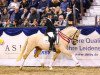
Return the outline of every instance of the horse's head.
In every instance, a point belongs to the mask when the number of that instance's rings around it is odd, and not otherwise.
[[[71,39],[72,44],[75,45],[78,43],[78,38],[80,34],[80,31],[75,27],[72,26],[68,27],[64,29],[58,33],[61,37],[61,38],[69,43]]]
[[[76,27],[71,26],[69,27],[68,27],[63,30],[62,29],[62,34],[63,32],[66,36],[67,37],[63,36],[65,40],[66,37],[68,41],[67,41],[68,43],[70,39],[73,45],[76,45],[78,43],[78,39],[80,32]],[[62,35],[61,34],[61,36],[62,36]]]
[[[80,34],[80,30],[76,29],[77,30],[74,30],[73,34],[71,36],[71,41],[73,45],[76,45],[78,42],[78,38]]]

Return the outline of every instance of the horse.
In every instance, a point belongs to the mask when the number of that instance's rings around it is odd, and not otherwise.
[[[50,67],[51,70],[52,68],[52,64],[61,52],[65,54],[65,55],[70,57],[74,60],[77,65],[79,65],[79,62],[76,58],[74,54],[67,50],[67,48],[69,44],[70,40],[72,44],[75,45],[78,43],[78,38],[80,34],[80,29],[79,31],[76,27],[70,26],[65,28],[64,29],[59,31],[57,34],[58,38],[59,36],[59,41],[56,45],[55,43],[54,46],[56,50],[56,51],[52,59],[52,62],[49,67]],[[21,70],[23,66],[25,61],[32,50],[36,49],[36,51],[34,55],[35,58],[37,58],[43,49],[44,50],[49,50],[49,48],[50,44],[48,40],[50,38],[44,34],[40,32],[37,32],[37,33],[27,37],[26,41],[25,42],[25,43],[21,49],[21,51],[17,59],[17,61],[20,61],[23,57],[24,60],[21,66],[20,67]]]

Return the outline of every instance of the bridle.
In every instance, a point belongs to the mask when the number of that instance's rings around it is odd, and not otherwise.
[[[76,32],[72,35],[69,37],[65,35],[65,34],[60,31],[58,33],[59,36],[64,40],[69,43],[70,43],[70,39],[72,41],[73,40],[77,41],[79,40],[75,39],[75,36],[78,31],[77,29]],[[73,38],[70,38],[71,37]]]
[[[73,37],[71,40],[79,41],[77,40],[79,39],[75,39],[75,36],[78,31],[77,29],[76,32],[70,37],[74,36]]]

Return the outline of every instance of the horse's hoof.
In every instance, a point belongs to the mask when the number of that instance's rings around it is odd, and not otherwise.
[[[50,66],[49,70],[53,70],[52,66],[51,68]]]
[[[41,66],[44,67],[44,63],[41,63]]]
[[[22,67],[20,67],[20,70],[22,70]]]
[[[81,66],[79,62],[75,64],[76,67],[80,67]]]

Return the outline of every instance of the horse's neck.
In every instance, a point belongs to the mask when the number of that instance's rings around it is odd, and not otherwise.
[[[70,37],[70,31],[66,30],[68,29],[65,29],[61,30],[62,33],[69,37]]]
[[[75,32],[75,28],[73,27],[69,27],[64,29],[61,31],[61,32],[65,34],[65,35],[69,37]]]

